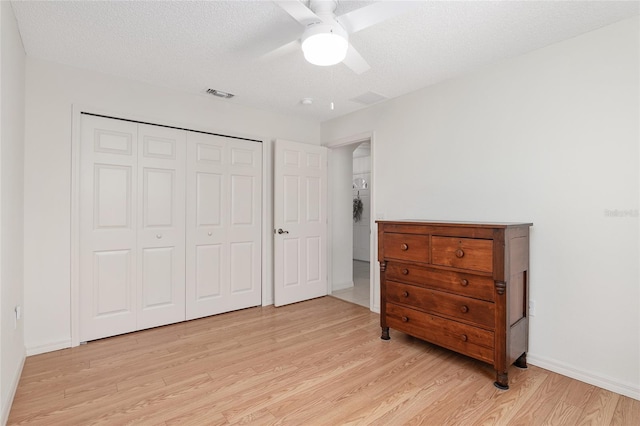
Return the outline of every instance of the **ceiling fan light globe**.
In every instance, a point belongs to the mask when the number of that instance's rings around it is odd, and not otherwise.
[[[346,56],[348,48],[348,41],[346,32],[340,28],[321,25],[317,25],[307,30],[303,36],[302,41],[302,49],[306,60],[312,64],[322,66],[327,66],[334,65],[343,61]]]

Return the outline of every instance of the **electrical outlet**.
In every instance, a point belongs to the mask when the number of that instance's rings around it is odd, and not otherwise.
[[[529,303],[529,315],[530,317],[534,317],[536,314],[536,304],[534,300],[530,300]]]

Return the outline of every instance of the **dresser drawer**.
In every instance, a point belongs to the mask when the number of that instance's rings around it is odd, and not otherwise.
[[[493,244],[492,240],[450,237],[432,236],[432,264],[486,272],[492,272],[493,266]]]
[[[419,310],[442,315],[467,322],[486,328],[491,329],[495,328],[494,319],[494,303],[483,301],[424,288],[416,286],[391,281],[387,281],[386,286],[387,301],[410,306]]]
[[[487,362],[492,363],[494,356],[494,333],[489,331],[419,311],[392,303],[388,303],[386,307],[386,317],[387,323],[390,327],[430,342]]]
[[[429,235],[424,235],[393,233],[385,233],[383,245],[384,254],[385,258],[390,258],[410,261],[425,262],[429,262]]]
[[[398,281],[441,290],[461,295],[489,301],[494,301],[494,284],[491,277],[434,269],[395,262],[388,262],[385,273],[388,280]]]

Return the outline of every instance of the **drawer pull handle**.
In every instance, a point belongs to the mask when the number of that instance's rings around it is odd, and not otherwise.
[[[404,297],[408,297],[409,295],[410,294],[406,291],[403,291],[402,296]]]
[[[401,318],[402,322],[406,322],[405,323],[409,321],[409,318],[405,316],[404,316]]]
[[[464,256],[464,251],[461,249],[457,249],[455,252],[456,257],[461,258]]]
[[[463,286],[467,286],[469,283],[467,279],[461,279],[460,284]]]
[[[408,250],[409,247],[408,246],[406,243],[402,243],[404,244],[401,244],[401,250],[405,251]]]
[[[468,338],[467,335],[462,334],[464,335],[461,336],[461,340],[465,342],[469,339]]]
[[[405,269],[402,270],[402,274],[404,275],[408,275],[409,274],[409,270],[405,268]]]
[[[462,305],[460,309],[462,313],[466,313],[470,310],[469,309],[466,305]]]

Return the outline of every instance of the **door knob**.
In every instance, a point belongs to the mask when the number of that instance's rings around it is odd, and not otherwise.
[[[281,228],[280,227],[277,231],[278,234],[288,234],[289,232],[285,230],[284,230]]]

